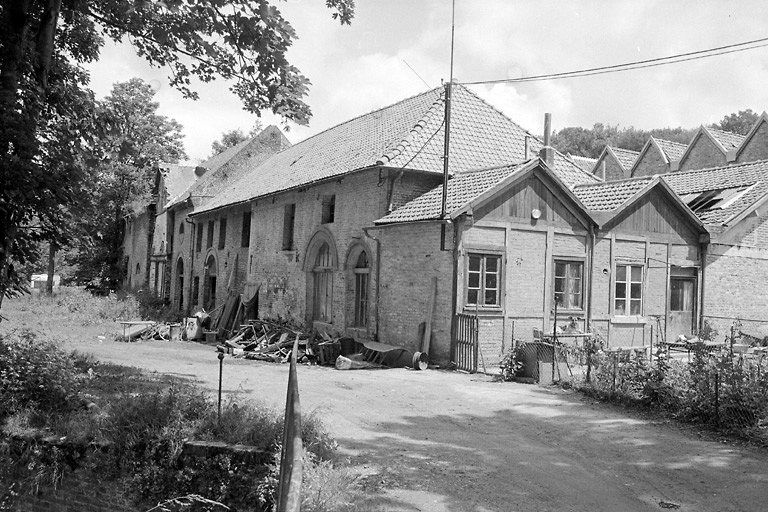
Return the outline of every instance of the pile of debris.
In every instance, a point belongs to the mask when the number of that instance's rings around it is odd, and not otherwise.
[[[373,342],[359,342],[349,337],[332,337],[325,333],[314,332],[310,333],[297,329],[286,322],[270,320],[251,320],[232,337],[216,347],[217,351],[239,357],[276,363],[286,363],[290,361],[295,343],[298,339],[296,359],[299,363],[329,366],[334,366],[338,369],[386,368],[396,365],[405,348]]]
[[[124,331],[116,336],[116,341],[129,342],[153,340],[172,341],[180,341],[182,338],[181,324],[175,323],[163,323],[148,321],[120,321]]]

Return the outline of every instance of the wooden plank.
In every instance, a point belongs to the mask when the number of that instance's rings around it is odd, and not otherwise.
[[[432,291],[428,308],[428,314],[426,319],[424,333],[421,345],[421,351],[427,354],[429,354],[432,330],[432,319],[434,315],[437,295],[437,284],[438,286],[437,276],[433,276],[431,290]]]

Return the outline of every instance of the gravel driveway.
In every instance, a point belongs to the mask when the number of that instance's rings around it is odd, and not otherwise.
[[[378,370],[341,371],[300,365],[298,374],[302,410],[319,413],[361,475],[373,511],[638,511],[661,510],[700,511],[763,511],[768,504],[768,451],[714,441],[690,428],[648,419],[616,407],[597,403],[574,392],[512,383],[492,383],[488,377],[440,371]],[[93,353],[98,359],[191,378],[212,389],[217,386],[218,362],[212,347],[191,343],[145,342],[126,344],[105,341],[72,343],[73,348]],[[224,392],[245,394],[283,408],[288,366],[227,358],[224,362]]]

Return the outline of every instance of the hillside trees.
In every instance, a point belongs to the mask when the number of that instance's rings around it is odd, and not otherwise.
[[[44,169],[42,155],[43,129],[49,113],[54,70],[69,67],[81,74],[77,89],[86,87],[87,77],[77,65],[97,59],[105,37],[130,43],[136,52],[152,64],[170,70],[169,83],[191,98],[195,98],[191,80],[227,79],[233,92],[240,97],[246,110],[257,113],[267,108],[286,119],[305,125],[312,112],[303,100],[310,82],[287,59],[286,52],[297,35],[277,8],[266,0],[166,0],[162,2],[133,0],[1,0],[0,5],[0,173],[0,299],[24,287],[17,266],[28,256],[34,244],[63,234],[61,217],[56,212],[66,210],[78,200],[78,171],[71,168],[66,180]],[[351,22],[355,0],[325,0],[334,17],[343,24]],[[88,141],[88,130],[72,134],[72,141]],[[36,221],[43,223],[45,229],[28,229]]]

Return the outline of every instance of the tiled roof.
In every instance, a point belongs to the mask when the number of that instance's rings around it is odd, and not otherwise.
[[[654,137],[653,138],[658,144],[666,155],[669,160],[679,160],[683,155],[687,149],[687,145]]]
[[[723,225],[732,217],[742,212],[748,208],[768,192],[768,160],[760,161],[715,168],[673,173],[662,176],[677,194],[681,195],[741,187],[751,187],[737,200],[723,209],[714,209],[696,214],[707,224],[714,224]]]
[[[632,178],[624,180],[613,181],[597,184],[590,184],[578,186],[574,189],[574,193],[589,211],[612,211],[619,207],[627,200],[647,185],[654,179],[651,175],[646,177]]]
[[[639,152],[621,148],[611,146],[610,149],[612,150],[619,162],[625,170],[631,169],[633,165],[639,154]]]
[[[591,172],[597,162],[598,159],[581,156],[569,154],[565,155],[584,171]]]
[[[246,161],[251,165],[256,165],[262,162],[280,150],[290,147],[290,143],[280,129],[272,124],[264,129],[257,135],[229,148],[201,163],[198,167],[203,167],[208,170],[200,178],[179,194],[171,197],[168,206],[179,203],[191,197],[195,198],[195,203],[198,208],[203,204],[209,201],[218,193],[220,189],[236,181],[248,171],[249,167],[241,164]]]
[[[444,88],[440,87],[345,122],[302,141],[263,162],[246,161],[241,165],[248,169],[241,178],[220,190],[213,199],[197,211],[206,211],[349,173],[373,165],[381,165],[442,172],[443,160],[443,143]],[[525,138],[529,138],[530,151],[537,152],[542,145],[540,141],[465,87],[456,84],[452,96],[450,154],[450,173],[457,173],[471,169],[521,162],[525,159]],[[597,178],[560,156],[556,159],[555,172],[567,185],[596,182]]]
[[[459,173],[454,176],[449,180],[447,193],[446,210],[450,212],[464,205],[516,171],[524,167],[525,163],[514,165],[509,165]],[[379,220],[375,221],[376,224],[383,224],[435,219],[440,218],[442,202],[442,185],[441,185],[406,204]]]
[[[174,198],[183,193],[197,178],[194,166],[184,166],[176,164],[162,163],[159,166],[163,175],[167,197]]]
[[[661,179],[668,183],[674,192],[680,196],[727,189],[745,188],[744,193],[723,208],[713,208],[696,213],[703,223],[712,226],[724,226],[733,217],[744,211],[768,193],[768,160],[722,167],[673,173],[662,175]],[[648,176],[604,183],[580,185],[574,188],[574,192],[588,210],[595,211],[613,211],[653,180],[654,176]]]
[[[746,136],[709,127],[704,127],[726,150],[730,150],[738,148],[746,138]]]

